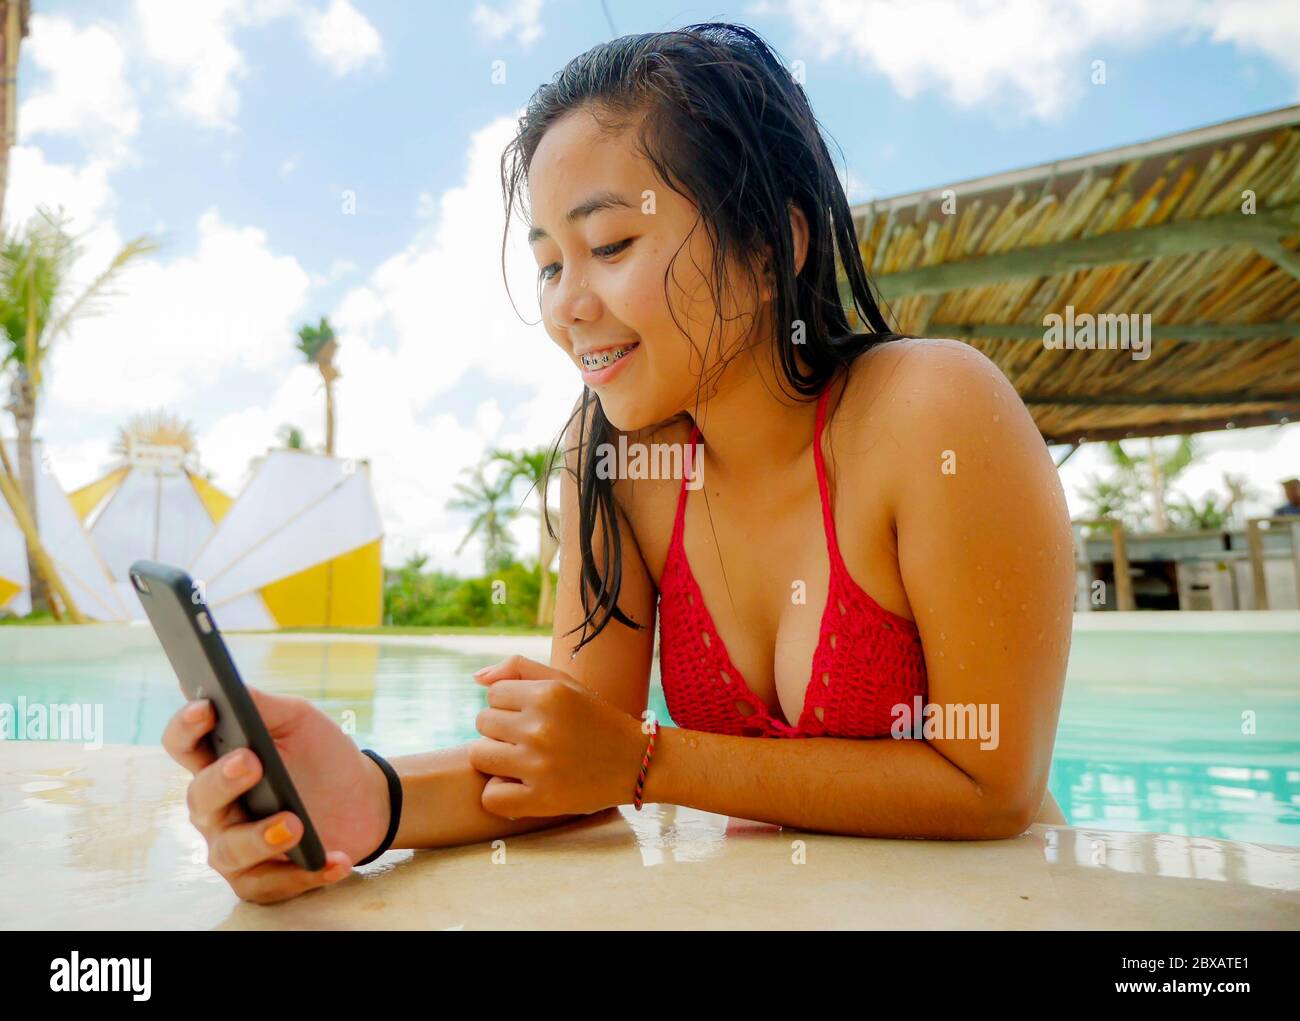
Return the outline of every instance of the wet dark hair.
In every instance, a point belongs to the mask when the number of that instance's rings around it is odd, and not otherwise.
[[[786,382],[806,400],[817,397],[841,369],[873,346],[903,337],[890,330],[867,279],[847,198],[804,90],[758,33],[739,25],[710,22],[668,32],[624,36],[596,46],[576,58],[534,92],[500,163],[507,224],[502,248],[503,270],[511,215],[527,202],[524,190],[531,161],[546,131],[565,114],[586,108],[606,131],[637,126],[636,145],[664,183],[696,205],[714,244],[713,280],[716,319],[728,266],[747,268],[752,279],[770,248],[774,339],[791,337],[797,320],[804,326],[799,354],[810,370],[802,372],[793,343],[773,343]],[[617,605],[622,569],[622,545],[612,481],[596,472],[601,446],[615,438],[594,391],[584,386],[578,417],[578,493],[583,637],[572,654],[598,635],[611,618],[640,629]],[[798,205],[808,220],[809,236],[804,266],[796,276],[789,203]],[[854,331],[839,295],[836,268],[837,252],[852,294],[855,314],[870,332]],[[591,546],[598,518],[604,525],[603,576]],[[555,466],[570,417],[547,467]],[[581,435],[590,414],[590,438]],[[546,515],[548,533],[557,538]]]

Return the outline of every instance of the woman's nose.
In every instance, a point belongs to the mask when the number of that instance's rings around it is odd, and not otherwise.
[[[560,283],[552,309],[553,318],[557,325],[563,328],[569,328],[580,323],[590,323],[599,313],[599,300],[589,285],[585,277],[580,277],[576,274],[565,277],[562,273]]]

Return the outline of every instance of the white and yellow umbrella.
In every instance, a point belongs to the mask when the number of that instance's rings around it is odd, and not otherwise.
[[[378,626],[382,617],[382,523],[371,485],[368,463],[290,449],[276,449],[261,458],[253,476],[188,566],[221,628],[269,628],[299,626]]]
[[[47,470],[41,441],[33,439],[33,460],[35,465],[36,519],[41,540],[79,610],[89,619],[108,621],[128,620],[137,615],[138,600],[127,601],[115,585],[111,572],[93,543],[73,505],[52,473]],[[0,605],[21,616],[30,612],[31,606],[25,539],[7,503],[0,499]],[[11,464],[18,468],[16,441],[7,438],[4,442]]]

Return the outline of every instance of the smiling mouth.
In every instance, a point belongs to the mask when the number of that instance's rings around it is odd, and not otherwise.
[[[640,345],[638,341],[634,343],[593,353],[586,353],[579,356],[580,363],[585,370],[590,371],[599,370],[615,363]]]

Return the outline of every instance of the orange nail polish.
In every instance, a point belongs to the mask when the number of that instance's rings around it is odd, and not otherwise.
[[[281,844],[291,839],[292,834],[284,821],[280,821],[266,831],[264,836],[268,844],[275,845]]]

